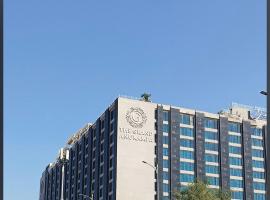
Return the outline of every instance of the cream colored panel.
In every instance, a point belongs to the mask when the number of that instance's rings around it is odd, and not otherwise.
[[[151,167],[141,162],[146,161],[152,165],[154,165],[155,151],[154,152],[155,144],[154,140],[155,134],[155,109],[158,105],[148,102],[119,98],[118,101],[118,123],[117,162],[117,178],[116,185],[117,183],[116,200],[153,200],[155,193],[154,185],[155,179],[154,174],[155,170]]]

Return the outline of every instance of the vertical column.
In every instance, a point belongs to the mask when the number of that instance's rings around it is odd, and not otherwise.
[[[108,198],[109,178],[109,156],[109,133],[110,135],[109,126],[109,111],[108,108],[105,112],[104,127],[104,170],[103,183],[104,181],[103,188],[104,192],[103,195],[103,199],[108,199],[109,197]]]
[[[252,154],[251,135],[251,129],[250,122],[246,121],[243,121],[243,130],[242,135],[243,135],[242,139],[243,151],[244,171],[244,183],[245,189],[244,187],[245,192],[244,192],[246,200],[253,200],[254,198],[253,185],[253,181],[252,162]]]
[[[266,186],[266,200],[270,200],[270,170],[268,169],[270,166],[270,158],[269,160],[270,152],[270,147],[269,149],[270,141],[269,136],[267,136],[268,134],[267,130],[267,126],[264,126],[263,128],[263,132],[264,148],[264,152],[265,164]]]
[[[195,154],[196,162],[195,160],[196,166],[195,170],[196,172],[196,176],[198,180],[200,180],[204,181],[205,179],[205,150],[204,127],[204,114],[202,113],[196,112],[195,125],[196,132],[195,135]]]
[[[95,133],[96,137],[96,148],[95,152],[96,150],[95,159],[95,182],[94,189],[95,187],[94,192],[94,199],[99,199],[99,188],[100,184],[99,183],[100,167],[100,120],[98,119],[95,124],[96,124],[96,129],[95,127],[96,135]]]
[[[163,182],[162,176],[163,170],[163,151],[162,153],[163,145],[163,140],[162,142],[163,136],[163,108],[162,106],[158,106],[157,111],[157,148],[157,157],[158,171],[157,180],[158,184],[156,185],[160,186],[156,189],[159,191],[159,199],[162,199],[163,195],[163,186],[162,188]]]
[[[170,118],[171,125],[170,128],[171,132],[170,137],[170,162],[171,168],[170,166],[171,185],[170,183],[171,192],[177,191],[180,189],[179,180],[179,158],[180,160],[179,152],[180,136],[179,138],[180,128],[180,114],[179,110],[172,108],[171,107]]]
[[[116,189],[117,171],[117,144],[118,140],[117,136],[118,136],[117,130],[118,124],[118,98],[114,103],[114,109],[113,107],[114,113],[114,131],[113,136],[114,140],[113,151],[113,182],[112,186],[113,196],[113,200],[116,200]]]
[[[92,127],[90,127],[88,131],[88,155],[87,166],[88,164],[87,171],[87,187],[86,194],[87,196],[91,196],[92,188],[91,189],[92,171],[92,153],[93,149],[92,140],[93,135],[92,134]]]
[[[221,187],[223,191],[229,191],[230,189],[230,178],[229,159],[229,155],[228,136],[228,119],[225,117],[220,117],[219,124],[219,139],[220,147],[219,151],[220,155],[220,179]]]

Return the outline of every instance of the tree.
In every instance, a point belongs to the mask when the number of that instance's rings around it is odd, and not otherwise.
[[[143,93],[141,96],[142,100],[145,101],[150,102],[151,100],[150,101],[151,94],[147,93]]]
[[[205,183],[199,180],[198,180],[189,185],[183,190],[179,191],[175,191],[173,194],[173,199],[176,200],[230,200],[231,198],[230,192],[225,192],[221,190],[209,188],[207,183]]]

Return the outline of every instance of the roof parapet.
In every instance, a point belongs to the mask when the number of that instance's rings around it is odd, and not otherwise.
[[[67,142],[68,145],[72,145],[79,140],[80,140],[81,137],[88,132],[89,129],[92,125],[92,123],[88,123],[87,125],[82,128],[70,137]]]

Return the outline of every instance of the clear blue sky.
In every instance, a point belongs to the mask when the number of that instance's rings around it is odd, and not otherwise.
[[[68,137],[88,122],[94,121],[119,94],[138,96],[145,91],[151,92],[154,102],[164,103],[214,112],[226,107],[233,101],[249,105],[266,106],[266,100],[264,96],[259,95],[259,91],[266,88],[266,0],[214,0],[200,1],[196,0],[147,1],[143,0],[129,1],[94,1],[90,0],[74,1],[48,0],[44,1],[30,0],[5,0],[4,63],[4,157],[5,200],[37,200],[39,192],[39,179],[46,165],[54,160],[60,147],[64,146]]]

